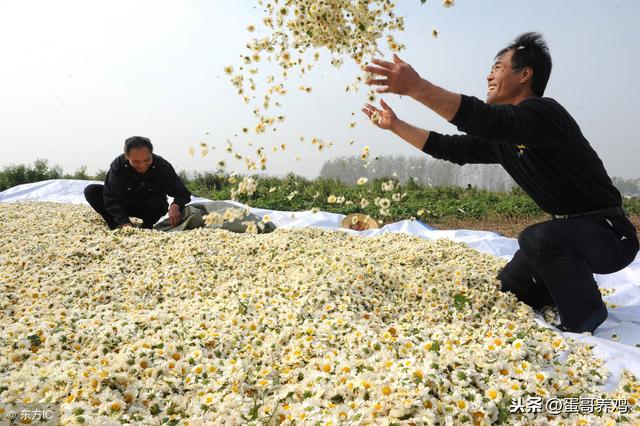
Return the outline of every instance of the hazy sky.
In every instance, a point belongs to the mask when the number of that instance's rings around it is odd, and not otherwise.
[[[219,159],[226,160],[229,170],[247,171],[242,163],[234,161],[224,149],[227,137],[241,153],[253,153],[257,146],[265,146],[269,157],[268,173],[281,174],[291,172],[315,177],[324,161],[340,155],[359,155],[364,145],[370,145],[372,154],[422,154],[390,133],[375,128],[360,112],[366,93],[346,94],[344,89],[359,73],[351,62],[338,69],[327,64],[330,56],[323,51],[322,62],[305,80],[293,78],[286,82],[290,93],[280,101],[287,120],[267,135],[241,134],[242,127],[256,124],[250,109],[241,100],[222,69],[227,65],[241,66],[240,57],[251,34],[246,31],[247,24],[259,24],[262,15],[254,0],[118,0],[104,1],[82,0],[0,0],[0,120],[1,166],[46,158],[70,172],[85,164],[90,173],[105,168],[120,151],[125,138],[132,135],[150,136],[159,154],[171,161],[178,170],[214,170]],[[522,31],[541,31],[549,43],[554,64],[546,95],[557,99],[573,115],[612,176],[637,177],[640,158],[636,128],[638,116],[640,37],[640,2],[636,0],[550,0],[524,1],[502,0],[457,0],[454,8],[443,8],[438,0],[429,0],[423,7],[418,0],[397,0],[397,12],[406,17],[406,32],[397,37],[408,46],[401,56],[424,77],[450,90],[485,98],[486,77],[496,53]],[[409,99],[387,94],[385,98],[400,117],[424,128],[452,134],[456,128]],[[321,152],[297,140],[302,135],[336,142],[332,149]],[[206,157],[189,157],[188,148],[202,142],[218,147]],[[287,151],[272,154],[271,146],[287,143]],[[296,90],[300,83],[314,87],[310,95]],[[441,35],[435,40],[430,33],[435,27]],[[354,112],[357,126],[350,128]],[[266,76],[269,65],[260,66]]]

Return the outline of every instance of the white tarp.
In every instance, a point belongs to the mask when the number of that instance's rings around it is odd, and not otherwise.
[[[609,310],[609,317],[596,331],[593,336],[586,336],[573,333],[565,333],[566,335],[593,345],[595,354],[605,360],[612,374],[603,390],[613,390],[623,369],[628,369],[640,378],[640,255],[630,266],[614,274],[604,275],[595,275],[596,280],[601,288],[613,288],[617,290],[611,295],[604,298],[607,302],[616,304],[617,308]],[[260,216],[269,214],[272,222],[279,227],[318,227],[332,229],[340,229],[346,232],[368,236],[389,232],[400,232],[417,236],[429,240],[445,238],[464,243],[480,251],[509,260],[518,248],[517,240],[503,237],[493,232],[466,230],[435,230],[417,221],[402,221],[387,225],[380,229],[358,232],[339,228],[344,215],[322,212],[288,212],[251,208],[251,212]],[[83,195],[84,188],[89,184],[98,182],[79,180],[50,180],[30,184],[20,185],[0,192],[0,202],[37,201],[44,201],[81,204],[87,204]],[[538,322],[547,325],[540,315],[536,315]],[[192,196],[192,202],[208,200]],[[617,342],[610,339],[614,334],[620,336]],[[245,206],[237,202],[237,206]]]

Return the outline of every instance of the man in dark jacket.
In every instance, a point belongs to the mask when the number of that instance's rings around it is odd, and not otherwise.
[[[639,245],[636,231],[622,206],[621,195],[613,185],[601,161],[569,113],[555,100],[543,97],[551,69],[551,58],[545,42],[538,33],[525,33],[499,52],[487,78],[488,90],[486,103],[476,98],[449,92],[420,77],[414,69],[395,55],[393,62],[377,60],[364,69],[376,75],[367,84],[379,86],[378,93],[393,93],[412,97],[455,125],[467,135],[443,135],[415,127],[399,119],[383,100],[381,110],[367,103],[363,110],[380,128],[388,129],[427,154],[459,164],[475,163],[500,164],[540,208],[552,216],[552,220],[532,225],[523,230],[518,239],[520,248],[498,276],[502,283],[502,290],[514,293],[518,299],[537,309],[545,305],[555,304],[559,312],[562,330],[578,332],[593,331],[607,318],[607,310],[592,273],[611,274],[629,265],[636,257]]]
[[[104,219],[110,229],[131,226],[130,216],[137,217],[143,220],[143,228],[151,229],[156,222],[167,213],[172,226],[178,225],[181,219],[181,211],[190,200],[191,195],[170,163],[158,155],[153,154],[153,146],[148,138],[133,135],[125,141],[124,153],[113,160],[106,176],[104,185],[96,184],[87,185],[84,192],[86,200]],[[167,195],[174,197],[173,203],[168,207]]]

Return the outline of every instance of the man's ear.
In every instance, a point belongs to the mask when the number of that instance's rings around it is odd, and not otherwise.
[[[530,82],[533,76],[533,70],[532,68],[527,66],[521,70],[520,81],[520,83],[526,83]]]

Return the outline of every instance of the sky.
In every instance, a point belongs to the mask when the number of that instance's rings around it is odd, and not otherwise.
[[[263,14],[256,0],[110,0],[0,0],[0,167],[45,159],[70,173],[84,165],[90,173],[105,169],[121,151],[126,138],[135,134],[150,137],[157,152],[180,170],[215,170],[220,159],[227,163],[227,170],[247,173],[243,163],[235,161],[225,150],[227,138],[241,154],[254,154],[257,147],[264,146],[268,157],[267,173],[281,175],[291,172],[309,177],[317,176],[324,161],[341,156],[359,155],[366,144],[374,155],[425,155],[400,139],[372,125],[360,111],[367,93],[345,93],[345,88],[359,73],[357,66],[347,59],[340,69],[329,65],[330,55],[322,49],[320,62],[306,78],[276,79],[287,85],[289,93],[280,100],[282,107],[273,113],[283,114],[287,119],[265,135],[243,134],[241,128],[256,125],[251,110],[237,94],[223,70],[228,64],[238,68],[250,37],[267,35],[260,24]],[[457,0],[453,8],[443,8],[440,1],[397,0],[397,13],[405,17],[407,29],[396,38],[407,46],[400,56],[428,80],[451,91],[486,98],[486,78],[496,53],[524,31],[539,31],[547,38],[553,60],[553,70],[545,95],[556,99],[571,113],[613,177],[639,178],[640,151],[636,129],[640,59],[640,2],[633,0],[539,0],[532,2],[506,0]],[[384,98],[402,119],[420,127],[444,133],[458,133],[452,125],[413,100],[385,94]],[[308,141],[314,137],[335,143],[332,148],[319,152]],[[259,64],[261,76],[277,71],[271,63]],[[214,147],[205,158],[200,155],[198,145],[202,142]],[[314,89],[309,95],[296,89],[301,83]],[[287,145],[285,152],[272,153],[272,146]],[[259,31],[251,35],[245,27],[254,23]],[[188,147],[197,147],[195,157],[189,156]],[[439,31],[438,39],[432,36],[433,28]]]

